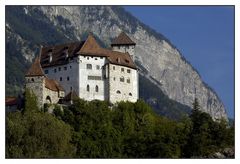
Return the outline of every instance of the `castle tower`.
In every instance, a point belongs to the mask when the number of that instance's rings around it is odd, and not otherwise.
[[[39,57],[37,57],[34,62],[31,66],[30,68],[25,75],[25,79],[26,89],[28,89],[36,95],[37,97],[38,106],[41,107],[43,105],[44,101],[43,96],[43,90],[45,86],[45,76],[40,64],[40,60]]]
[[[135,58],[135,47],[136,43],[131,40],[129,36],[128,36],[123,32],[121,32],[119,36],[114,39],[111,44],[112,50],[115,51],[126,53],[127,51],[131,57],[134,62]]]

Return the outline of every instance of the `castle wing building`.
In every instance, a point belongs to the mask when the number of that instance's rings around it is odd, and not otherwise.
[[[62,99],[65,93],[68,95],[74,92],[78,96],[83,99],[90,101],[95,99],[108,101],[112,103],[123,101],[127,101],[136,102],[139,96],[138,89],[138,73],[136,65],[134,63],[134,55],[135,43],[124,33],[122,33],[111,43],[112,49],[101,48],[91,33],[85,41],[84,41],[44,47],[41,49],[40,58],[37,58],[29,70],[26,75],[26,88],[36,88],[37,84],[41,89],[35,91],[35,95],[40,95],[41,99],[40,104],[46,103],[47,100],[51,99],[51,103],[55,103],[57,100]],[[46,89],[51,90],[52,93],[42,94],[47,91],[43,90]],[[30,81],[33,77],[34,81]],[[39,84],[43,83],[41,87]]]

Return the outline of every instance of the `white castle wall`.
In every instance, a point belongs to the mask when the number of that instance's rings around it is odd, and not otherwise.
[[[80,80],[79,85],[79,97],[89,101],[96,99],[101,100],[107,100],[108,98],[108,94],[106,85],[107,81],[104,75],[106,74],[106,69],[104,69],[106,62],[107,62],[105,57],[82,56],[79,56],[80,63],[79,80]],[[87,64],[91,64],[92,68],[93,69],[87,69]],[[96,79],[89,79],[89,77],[96,77]],[[98,92],[96,92],[95,87],[98,86]],[[89,85],[89,91],[87,91],[87,85]],[[99,67],[99,69],[96,68]]]
[[[117,65],[109,64],[109,98],[110,102],[113,103],[121,101],[127,101],[136,102],[138,98],[138,75],[136,70],[126,67]],[[120,78],[124,78],[124,82],[120,81]],[[131,70],[129,74],[127,70]],[[131,80],[130,81],[128,84],[127,80]]]
[[[75,90],[76,93],[79,93],[79,76],[78,78],[79,73],[79,69],[78,58],[75,58],[68,63],[69,64],[63,65],[55,66],[43,68],[45,75],[51,79],[53,79],[59,82],[61,86],[65,89],[65,94],[68,94],[71,90],[71,89]]]
[[[59,96],[58,92],[57,91],[53,91],[47,88],[44,88],[43,91],[43,99],[44,97],[43,102],[45,103],[49,103],[47,100],[48,95],[51,99],[51,103],[55,103],[54,104],[58,103],[60,97]]]

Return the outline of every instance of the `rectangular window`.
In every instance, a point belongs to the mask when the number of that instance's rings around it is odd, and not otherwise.
[[[124,77],[121,77],[120,80],[120,82],[124,82]]]
[[[67,77],[67,81],[71,80],[69,79],[71,78]]]
[[[100,76],[88,76],[88,80],[102,80],[102,77]]]
[[[113,66],[113,70],[115,70],[115,66]]]
[[[54,69],[54,73],[58,72],[57,71],[57,69]]]
[[[71,64],[70,66],[70,70],[72,68]]]
[[[127,83],[130,83],[130,79],[127,79]]]
[[[62,81],[62,77],[60,77],[60,81]]]
[[[100,68],[100,66],[98,65],[96,65],[96,69],[99,70]]]
[[[58,71],[61,71],[61,67],[60,68],[59,66]]]
[[[131,70],[129,69],[127,69],[127,73],[131,73]]]
[[[92,65],[90,64],[88,64],[86,65],[87,69],[92,69]]]
[[[103,59],[103,57],[100,57],[100,59]]]
[[[87,60],[89,60],[89,57],[87,57]]]
[[[48,70],[43,71],[46,73],[44,74],[48,74]]]
[[[121,68],[121,72],[124,72],[124,68]]]
[[[64,67],[64,70],[67,70],[67,67]]]

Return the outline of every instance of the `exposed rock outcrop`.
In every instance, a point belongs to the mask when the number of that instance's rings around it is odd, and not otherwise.
[[[108,38],[115,38],[122,30],[126,33],[137,43],[136,50],[136,61],[141,67],[141,74],[142,74],[156,84],[170,98],[191,107],[195,97],[199,98],[199,103],[202,108],[202,110],[210,114],[214,119],[227,118],[226,111],[223,104],[214,91],[204,83],[196,70],[188,63],[177,49],[169,42],[167,38],[151,29],[142,23],[121,8],[122,7],[103,6],[34,6],[30,7],[24,7],[24,11],[26,15],[33,15],[34,12],[41,12],[44,17],[43,20],[48,19],[58,31],[70,40],[78,39],[79,40],[83,39],[84,35],[83,34],[91,31],[109,46],[111,40]],[[28,56],[24,56],[27,60],[31,60],[32,58]]]

